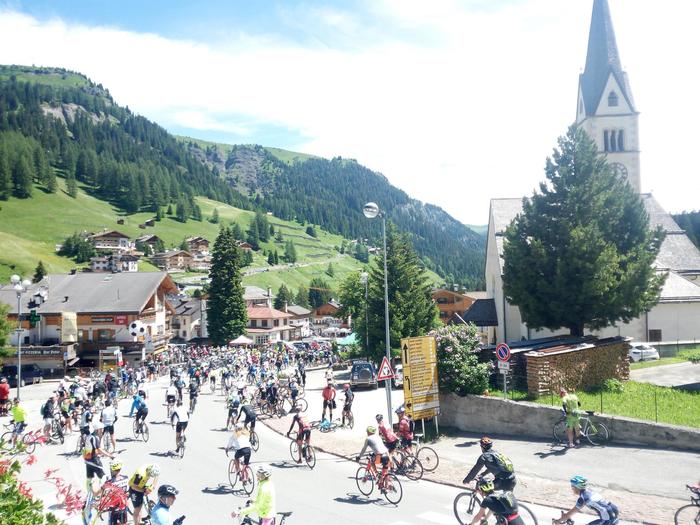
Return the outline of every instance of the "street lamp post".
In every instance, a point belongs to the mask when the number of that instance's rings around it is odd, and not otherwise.
[[[16,293],[17,301],[17,309],[18,327],[16,331],[17,335],[18,356],[17,365],[17,399],[20,399],[21,377],[21,340],[22,336],[21,305],[21,300],[23,293],[27,291],[28,287],[32,284],[28,279],[22,280],[19,275],[11,275],[11,282]]]
[[[387,249],[386,246],[386,220],[385,213],[380,210],[378,205],[372,201],[363,206],[363,214],[369,219],[373,219],[380,215],[382,219],[383,249],[384,279],[384,295],[385,317],[385,351],[388,362],[391,362],[390,339],[389,310],[388,295]],[[391,396],[391,380],[385,380],[385,386],[387,402],[387,406],[388,422],[393,422]]]
[[[366,347],[365,347],[368,352],[369,348],[368,323],[368,279],[369,275],[367,272],[363,272],[360,274],[360,278],[361,284],[365,285],[365,331]]]

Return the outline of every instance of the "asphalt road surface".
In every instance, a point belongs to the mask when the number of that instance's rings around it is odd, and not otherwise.
[[[457,523],[452,513],[452,505],[458,489],[427,482],[412,482],[402,478],[404,493],[399,506],[390,505],[376,490],[369,498],[359,494],[354,478],[358,464],[326,454],[317,454],[317,466],[312,470],[292,462],[289,452],[289,441],[258,422],[257,428],[261,441],[260,451],[251,458],[253,463],[265,462],[271,465],[277,496],[277,511],[293,512],[287,523],[311,525],[332,523],[355,524],[381,523],[385,525],[434,524]],[[150,386],[149,413],[150,442],[134,441],[131,431],[132,420],[127,417],[129,407],[124,401],[119,408],[120,418],[116,424],[118,457],[124,464],[124,473],[129,475],[142,464],[155,462],[161,466],[160,483],[170,483],[181,492],[172,510],[174,516],[187,515],[186,525],[234,523],[230,516],[232,510],[244,504],[247,498],[244,493],[232,491],[227,479],[227,459],[222,449],[228,441],[228,433],[222,429],[226,418],[225,404],[222,395],[203,394],[187,429],[187,449],[184,459],[176,458],[171,452],[174,448],[174,431],[166,420],[166,408],[163,404],[165,381]],[[68,437],[64,445],[47,445],[37,449],[37,464],[24,468],[22,478],[30,481],[36,495],[43,499],[49,508],[56,502],[51,487],[41,479],[46,468],[59,468],[61,476],[80,487],[85,487],[85,473],[83,459],[70,453],[75,447],[77,435]],[[50,384],[35,387],[35,395],[30,387],[23,396],[30,415],[30,428],[37,428],[40,423],[38,417],[39,398],[52,389]],[[559,510],[543,507],[535,507],[540,523],[549,524],[552,517],[559,516]],[[79,517],[73,517],[68,523],[80,523]]]

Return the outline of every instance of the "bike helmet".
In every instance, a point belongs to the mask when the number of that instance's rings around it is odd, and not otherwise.
[[[257,474],[261,476],[265,479],[269,478],[271,475],[271,469],[268,465],[264,464],[259,464],[256,470]]]
[[[586,488],[587,486],[588,480],[584,477],[579,475],[575,475],[577,476],[572,477],[570,481],[572,487],[574,487],[582,490]]]
[[[492,480],[488,478],[480,478],[476,484],[477,489],[478,489],[484,493],[490,493],[494,491],[494,485]]]
[[[158,497],[176,496],[178,495],[178,491],[174,486],[166,484],[159,486],[158,493]]]
[[[372,434],[376,433],[376,427],[372,426],[368,426],[366,429],[367,434]]]
[[[400,405],[395,411],[396,414],[400,414],[405,413],[405,409],[403,405]]]
[[[348,389],[350,388],[350,384],[349,383],[345,383],[343,386],[344,389]]]
[[[110,471],[115,472],[113,471],[121,470],[123,466],[122,462],[117,460],[115,460],[110,463]]]
[[[146,472],[149,477],[158,477],[160,473],[160,469],[158,465],[156,464],[151,464],[153,465],[149,465],[146,469]]]
[[[383,415],[381,414],[377,414],[375,417],[376,421],[379,422],[383,421]]]
[[[492,440],[488,437],[485,436],[480,439],[480,445],[483,451],[484,450],[489,450],[493,445],[493,444]]]

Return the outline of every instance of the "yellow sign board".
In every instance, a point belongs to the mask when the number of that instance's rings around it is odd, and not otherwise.
[[[407,413],[414,419],[425,419],[434,417],[439,414],[439,393],[437,367],[437,349],[434,337],[426,336],[424,337],[405,338],[401,340],[401,352],[403,371],[404,402]]]

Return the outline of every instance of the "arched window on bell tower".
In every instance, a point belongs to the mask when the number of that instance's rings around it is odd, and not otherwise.
[[[611,91],[608,96],[608,106],[611,107],[617,107],[619,103],[619,99],[618,96],[615,91]]]

